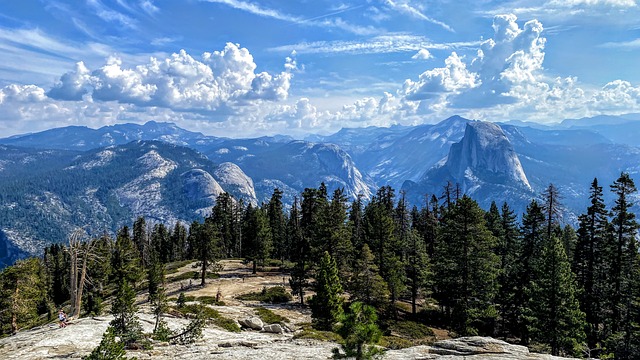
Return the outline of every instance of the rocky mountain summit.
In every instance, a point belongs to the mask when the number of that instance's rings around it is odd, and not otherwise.
[[[501,203],[506,200],[515,208],[519,209],[525,206],[533,195],[533,190],[514,147],[500,126],[493,123],[476,121],[466,123],[464,135],[459,141],[451,145],[448,155],[426,172],[418,182],[406,181],[403,185],[403,189],[411,201],[415,203],[424,203],[424,199],[419,198],[427,194],[442,194],[443,185],[447,182],[457,187],[451,191],[459,191],[463,194],[467,194],[475,198],[486,208],[492,200]]]
[[[472,122],[467,124],[464,137],[461,141],[452,145],[445,165],[448,169],[453,178],[464,185],[463,192],[468,185],[472,189],[478,181],[476,179],[489,178],[492,182],[509,184],[531,190],[531,186],[525,174],[519,159],[512,145],[500,127],[494,123],[482,122]]]

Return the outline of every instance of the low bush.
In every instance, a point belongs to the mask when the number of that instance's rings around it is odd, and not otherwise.
[[[383,336],[380,341],[379,345],[386,348],[394,350],[402,349],[414,346],[413,342],[404,338],[399,337],[395,336]]]
[[[433,330],[427,326],[423,324],[412,321],[397,321],[389,324],[388,330],[393,333],[405,338],[413,340],[418,339],[422,339],[426,337],[430,337],[434,336]]]
[[[240,328],[236,322],[230,319],[224,317],[216,310],[204,305],[200,304],[187,304],[177,310],[184,315],[194,317],[199,315],[206,320],[228,331],[233,332],[240,332]]]
[[[258,301],[268,303],[285,303],[291,301],[293,298],[291,294],[282,286],[276,286],[268,288],[264,287],[261,292],[254,292],[240,295],[235,298],[240,300],[251,301]]]
[[[254,310],[258,316],[264,323],[269,324],[276,324],[274,323],[282,324],[290,322],[290,320],[283,316],[276,314],[269,309],[263,307],[259,307]]]
[[[344,342],[341,336],[331,331],[322,331],[314,329],[310,324],[301,324],[302,330],[294,335],[293,339],[307,339],[323,341],[340,343]]]

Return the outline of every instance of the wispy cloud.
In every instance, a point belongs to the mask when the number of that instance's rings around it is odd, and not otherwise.
[[[199,0],[201,1],[226,5],[238,10],[246,11],[257,16],[274,19],[295,24],[327,28],[326,27],[341,29],[359,35],[371,35],[378,31],[372,27],[355,25],[347,22],[340,18],[328,19],[328,17],[334,16],[347,11],[355,9],[360,7],[355,7],[337,10],[333,12],[306,19],[295,15],[288,14],[272,9],[262,7],[254,3],[237,0]]]
[[[441,27],[451,32],[456,32],[449,25],[441,21],[432,18],[426,15],[416,8],[407,3],[398,3],[392,0],[385,0],[384,4],[398,12],[406,14],[412,17],[432,23]]]
[[[93,8],[97,16],[106,22],[115,22],[120,24],[131,29],[137,29],[137,21],[134,19],[124,14],[106,6],[99,0],[88,0],[87,4]]]
[[[151,45],[156,46],[162,46],[182,40],[182,37],[178,36],[180,37],[166,37],[154,38],[150,43]]]
[[[292,51],[304,54],[337,54],[341,53],[356,54],[377,54],[407,52],[415,52],[426,49],[435,50],[447,50],[476,47],[480,45],[482,41],[441,43],[435,43],[423,36],[419,36],[406,34],[397,34],[393,35],[376,36],[367,41],[323,41],[303,43],[280,46],[269,49],[271,51],[288,53]]]
[[[140,2],[141,7],[147,14],[152,15],[157,13],[161,10],[150,0],[145,0]]]
[[[607,48],[614,48],[628,50],[636,49],[640,49],[640,38],[637,39],[628,41],[620,42],[608,42],[600,45],[600,47]]]

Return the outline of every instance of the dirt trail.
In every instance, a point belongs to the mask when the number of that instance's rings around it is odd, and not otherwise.
[[[261,291],[264,287],[283,286],[289,290],[289,275],[281,272],[276,268],[267,268],[268,271],[259,271],[254,276],[251,264],[244,264],[242,260],[223,260],[219,262],[223,268],[219,273],[220,279],[208,279],[204,288],[193,286],[186,291],[184,295],[201,296],[215,296],[220,291],[221,299],[226,305],[213,307],[226,316],[236,319],[252,315],[254,306],[262,306],[270,309],[275,313],[290,319],[293,324],[306,323],[311,321],[309,309],[296,306],[295,301],[291,304],[262,304],[252,301],[242,301],[234,298],[238,295]],[[190,284],[189,279],[173,283],[168,286],[168,292],[178,292],[181,286],[186,287]],[[171,275],[171,277],[187,272],[198,270],[193,268],[193,262],[178,269],[177,273]],[[192,280],[191,285],[198,285],[201,280]]]

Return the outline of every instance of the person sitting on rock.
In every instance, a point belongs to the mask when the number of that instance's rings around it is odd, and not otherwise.
[[[63,328],[67,326],[67,322],[68,320],[66,315],[62,308],[61,310],[60,308],[58,316],[59,318],[59,327]]]

